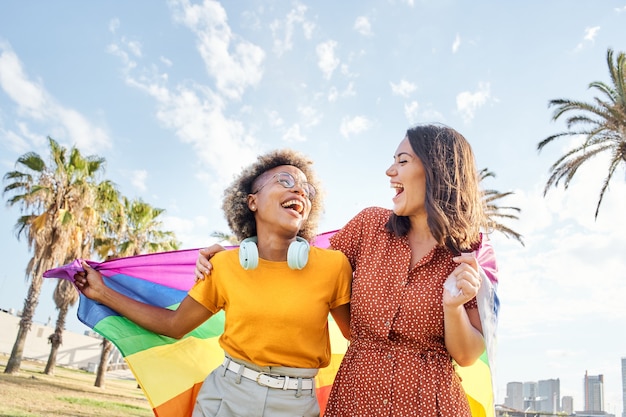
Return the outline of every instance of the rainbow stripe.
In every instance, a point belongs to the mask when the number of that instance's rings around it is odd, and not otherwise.
[[[114,343],[124,357],[144,392],[156,416],[163,417],[191,416],[195,402],[195,398],[206,376],[223,361],[223,351],[217,342],[224,328],[224,313],[220,312],[180,340],[158,335],[141,328],[112,310],[88,299],[81,294],[77,316],[83,323]],[[158,253],[111,260],[100,263],[88,261],[89,265],[101,272],[109,286],[130,297],[150,304],[172,309],[176,308],[194,283],[194,269],[199,249]],[[493,365],[490,361],[493,356],[498,304],[495,288],[497,284],[495,261],[491,247],[484,245],[478,256],[488,285],[482,285],[478,300],[487,347],[482,357],[471,367],[457,367],[470,402],[473,417],[491,417],[495,415],[494,409],[492,375]],[[317,393],[321,410],[325,408],[333,381],[348,344],[329,315],[330,325],[332,358],[329,366],[321,370],[317,377]],[[50,278],[62,278],[72,280],[75,273],[82,270],[80,260],[46,272],[44,276]],[[313,244],[320,247],[328,247],[328,239],[335,232],[329,232],[319,236]]]

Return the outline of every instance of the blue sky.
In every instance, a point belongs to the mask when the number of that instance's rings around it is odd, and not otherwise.
[[[220,209],[222,191],[239,169],[259,154],[275,148],[292,147],[312,157],[327,194],[322,230],[338,229],[365,206],[390,207],[393,193],[384,172],[407,128],[416,122],[442,122],[459,130],[472,143],[479,165],[497,174],[484,184],[489,188],[516,193],[502,203],[522,208],[521,219],[508,224],[524,235],[525,247],[500,235],[491,236],[499,259],[501,309],[495,391],[499,402],[504,400],[507,382],[560,378],[562,395],[573,395],[575,410],[583,409],[583,373],[605,374],[605,409],[621,414],[620,358],[626,355],[624,332],[626,323],[624,246],[625,176],[623,166],[615,175],[596,221],[594,216],[599,190],[606,173],[606,160],[599,158],[580,170],[567,192],[553,188],[544,199],[543,190],[550,165],[574,143],[566,138],[537,153],[537,142],[565,128],[562,122],[552,123],[548,101],[555,98],[590,99],[589,81],[608,81],[606,50],[626,51],[626,0],[497,2],[491,1],[368,0],[357,2],[239,1],[235,2],[137,1],[130,2],[3,2],[0,8],[0,167],[3,173],[13,169],[18,156],[31,150],[47,156],[46,136],[106,158],[106,177],[117,183],[122,193],[165,209],[164,222],[189,249],[212,243],[211,231],[229,231]],[[0,219],[3,270],[0,274],[0,308],[21,309],[27,292],[24,271],[30,255],[25,241],[16,239],[13,228],[20,210],[3,207]],[[46,282],[36,314],[38,323],[57,318],[51,296],[55,282]],[[67,327],[80,332],[87,329],[75,319],[75,309]]]

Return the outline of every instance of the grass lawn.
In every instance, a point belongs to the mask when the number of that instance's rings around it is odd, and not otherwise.
[[[153,415],[149,404],[134,379],[128,379],[107,377],[104,389],[93,386],[97,375],[85,371],[59,367],[55,371],[55,375],[43,375],[44,363],[22,360],[20,372],[14,375],[4,374],[8,356],[0,354],[0,417],[29,417],[50,416],[85,417],[114,416],[118,417],[127,416],[148,417]]]

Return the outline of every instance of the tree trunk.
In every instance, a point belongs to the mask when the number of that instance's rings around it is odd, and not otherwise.
[[[102,347],[102,351],[99,365],[97,371],[97,375],[96,380],[94,386],[104,388],[105,386],[105,374],[108,366],[110,354],[113,348],[113,344],[107,339],[103,337]]]
[[[6,366],[4,373],[13,374],[19,372],[23,356],[24,348],[27,336],[31,328],[33,318],[36,307],[38,304],[43,278],[40,276],[32,279],[27,298],[25,299],[24,306],[17,336],[9,359]]]
[[[54,375],[55,368],[56,362],[56,358],[59,346],[62,344],[54,341],[56,334],[57,333],[53,333],[49,338],[50,342],[52,346],[49,355],[48,361],[44,370],[44,374],[49,375]]]
[[[56,364],[57,353],[59,348],[62,344],[62,337],[65,325],[66,318],[69,307],[69,305],[64,305],[59,311],[54,333],[48,337],[51,344],[51,348],[48,360],[43,374],[54,375],[54,371]]]

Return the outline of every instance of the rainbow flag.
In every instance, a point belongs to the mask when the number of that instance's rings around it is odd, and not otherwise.
[[[472,366],[464,367],[456,366],[456,370],[461,379],[463,387],[467,395],[473,417],[495,417],[495,402],[493,388],[494,384],[495,366],[496,332],[499,307],[499,300],[497,296],[497,266],[493,249],[489,241],[484,241],[481,248],[476,252],[477,259],[480,266],[480,273],[483,280],[477,296],[478,308],[486,347],[480,358]]]
[[[77,314],[80,321],[115,344],[125,359],[145,394],[156,417],[178,417],[191,415],[195,402],[195,398],[206,376],[223,362],[223,351],[217,342],[224,328],[224,312],[219,312],[198,328],[179,340],[155,334],[142,328],[108,308],[81,295]],[[194,269],[199,249],[183,250],[143,255],[100,262],[86,261],[90,266],[101,272],[109,286],[130,297],[150,304],[172,309],[177,307],[194,283]],[[490,338],[485,352],[479,361],[469,367],[457,367],[471,404],[473,417],[491,417],[495,415],[493,401],[492,376],[493,364],[489,362],[493,357],[492,348],[495,344],[495,338]],[[485,250],[479,257],[488,285],[481,288],[479,303],[484,329],[492,324],[488,329],[494,333],[497,315],[497,298],[495,294],[496,276],[495,259],[491,250]],[[332,357],[330,365],[320,370],[317,379],[317,394],[321,411],[325,408],[333,381],[348,344],[329,315]],[[70,264],[46,271],[43,277],[68,279],[72,281],[75,273],[83,270],[79,259]],[[313,245],[328,248],[333,231],[318,236]]]

